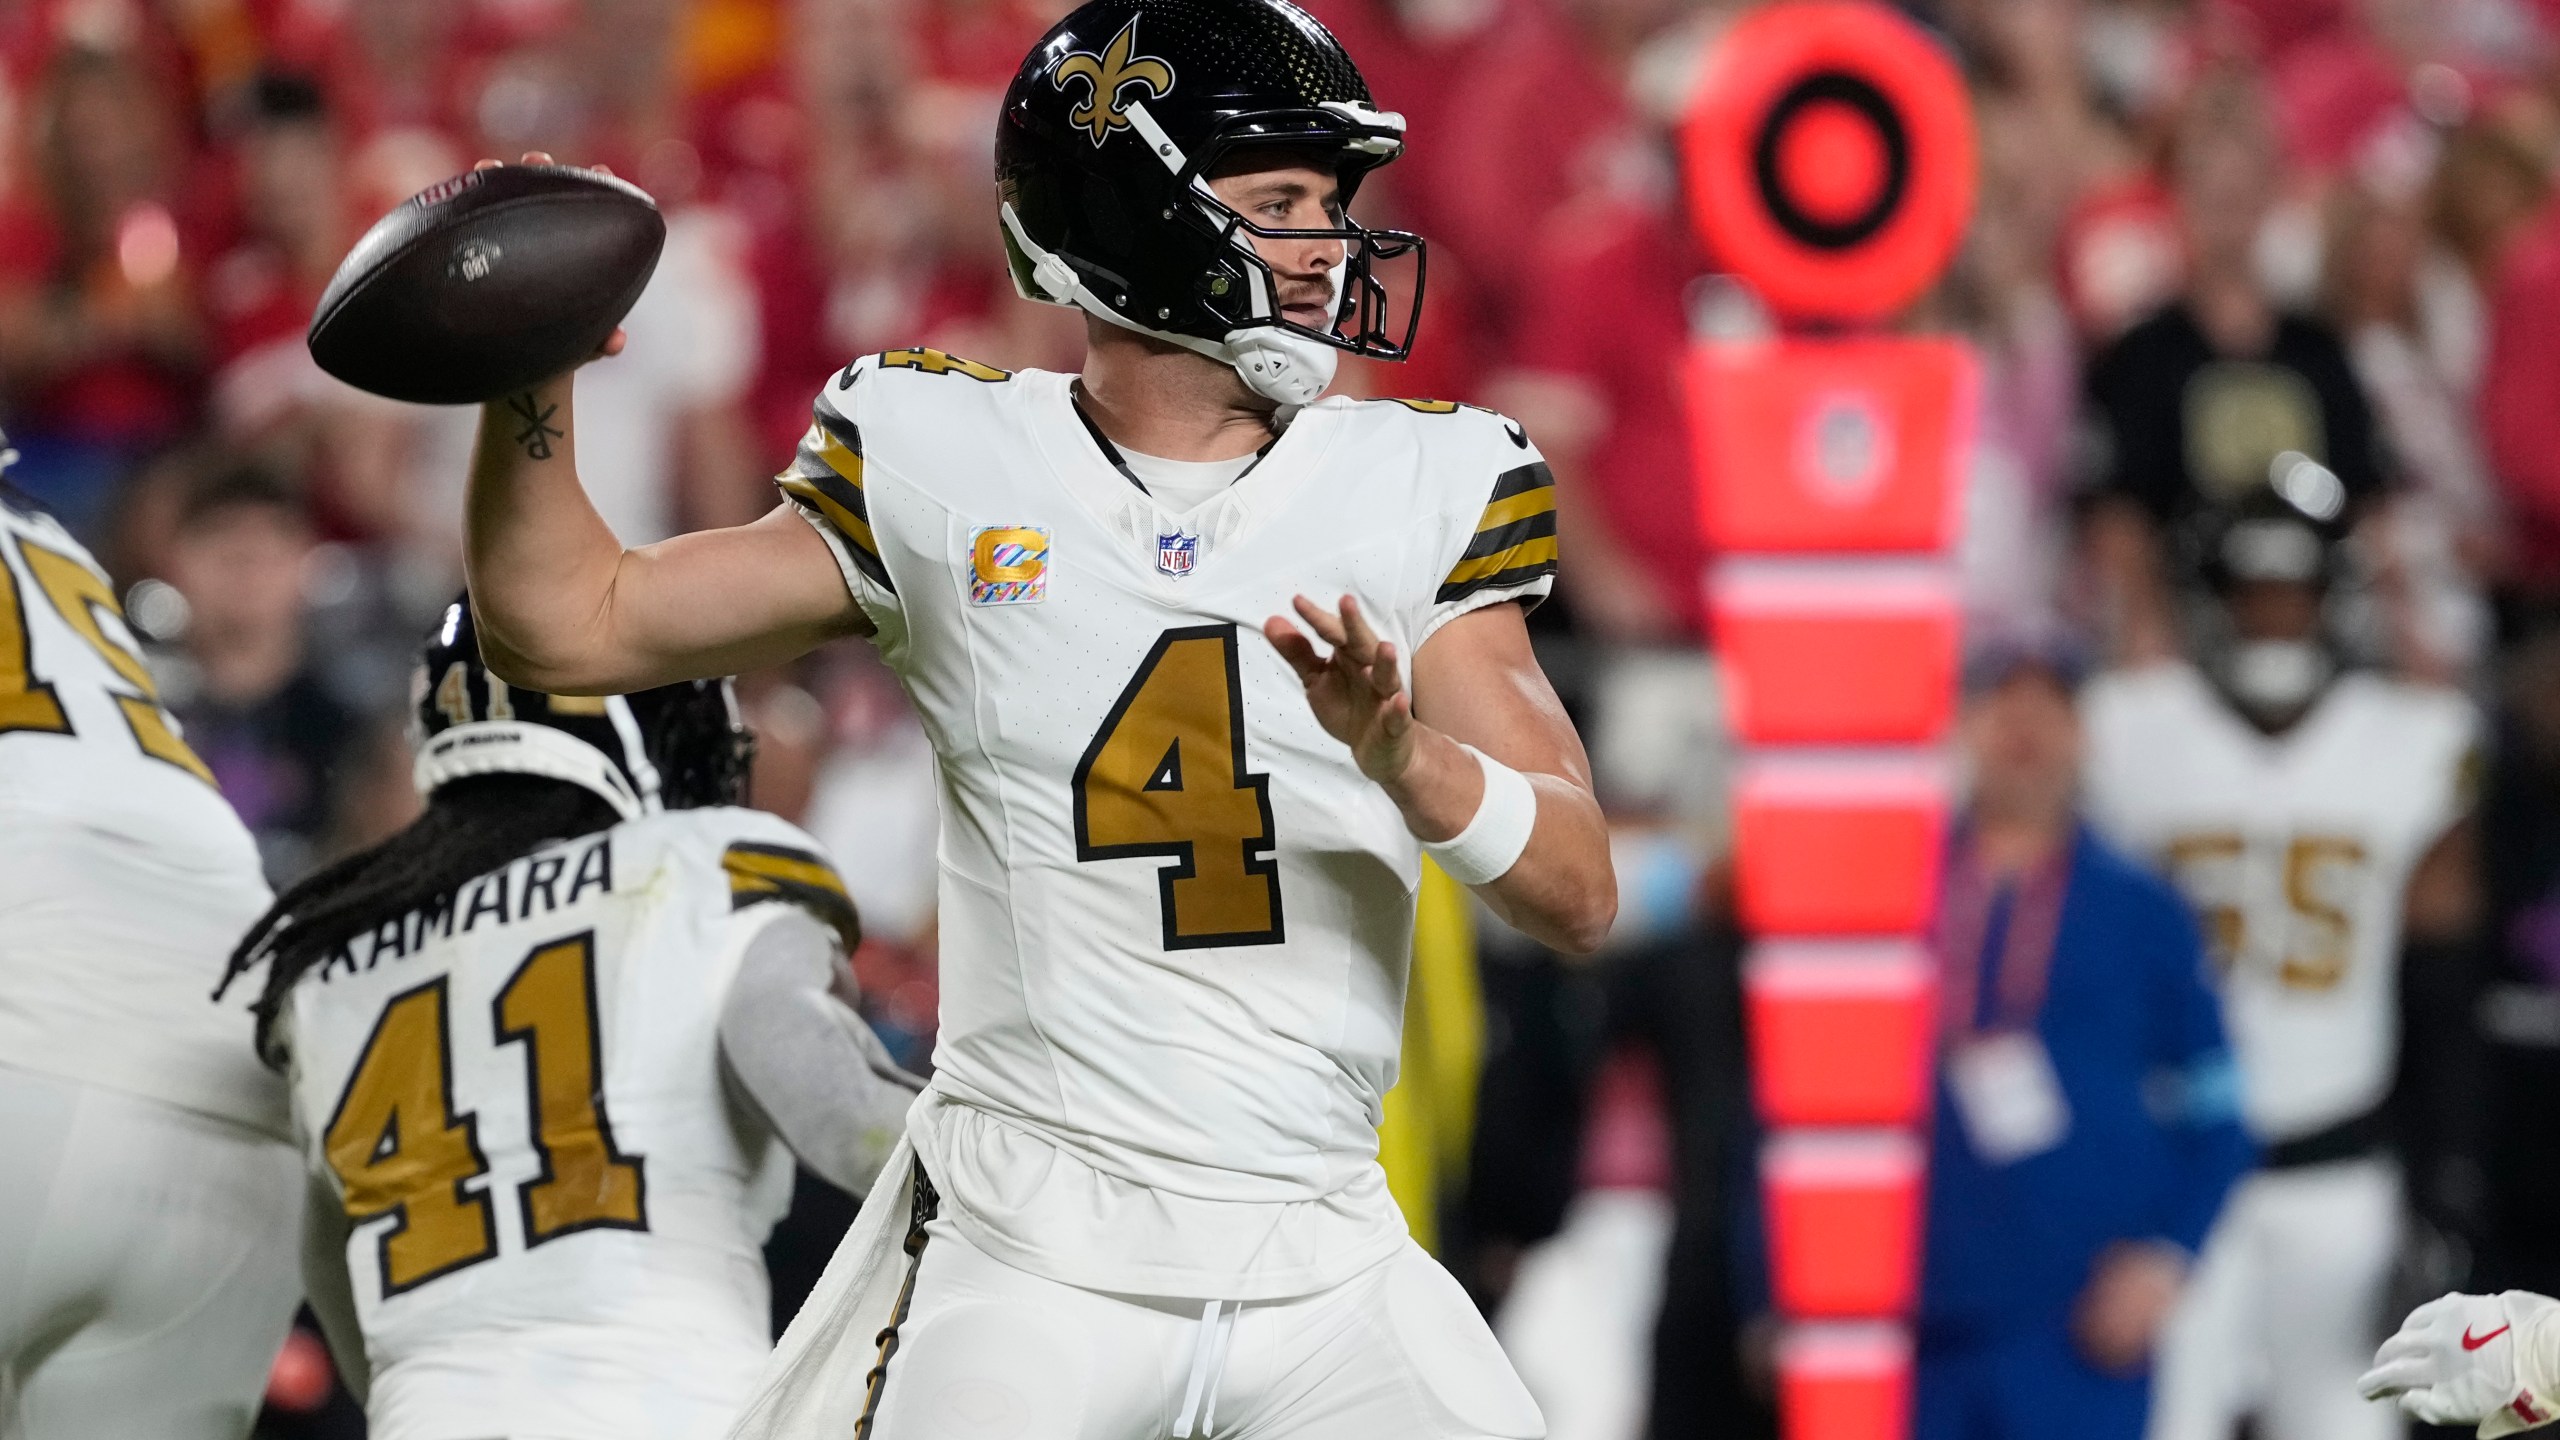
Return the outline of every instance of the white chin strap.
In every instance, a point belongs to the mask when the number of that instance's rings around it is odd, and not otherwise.
[[[1333,382],[1342,351],[1336,347],[1275,325],[1232,331],[1212,353],[1233,366],[1251,390],[1281,405],[1302,406],[1316,400]],[[1328,313],[1338,313],[1345,280],[1342,266],[1338,265],[1327,273],[1333,291]]]
[[[1232,366],[1252,391],[1281,405],[1311,404],[1333,382],[1341,352],[1336,346],[1272,325],[1240,328],[1215,341],[1145,326],[1114,310],[1082,282],[1080,275],[1062,257],[1037,245],[1026,232],[1011,204],[1000,206],[1000,218],[1015,245],[1032,264],[1030,281],[1016,286],[1025,299],[1078,308],[1113,325],[1171,343]],[[1333,307],[1338,311],[1345,280],[1342,265],[1327,273],[1333,288]]]

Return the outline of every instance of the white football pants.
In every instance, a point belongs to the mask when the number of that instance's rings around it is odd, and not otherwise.
[[[1325,1292],[1293,1299],[1236,1303],[1189,1302],[1097,1293],[1043,1279],[991,1258],[969,1243],[946,1217],[930,1222],[908,1312],[882,1382],[870,1440],[1392,1440],[1535,1440],[1545,1432],[1537,1410],[1463,1289],[1430,1256],[1409,1242],[1396,1256]]]
[[[2255,1414],[2260,1440],[2399,1440],[2403,1426],[2392,1406],[2362,1401],[2354,1387],[2382,1333],[2385,1294],[2403,1231],[2400,1168],[2388,1158],[2367,1158],[2250,1175],[2233,1190],[2159,1347],[2149,1440],[2229,1440],[2243,1415]]]
[[[249,1429],[301,1292],[299,1233],[304,1186],[301,1162],[289,1143],[223,1120],[111,1090],[0,1064],[0,1440],[239,1440]]]

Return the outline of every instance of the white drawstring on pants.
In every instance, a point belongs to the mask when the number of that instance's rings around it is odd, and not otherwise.
[[[1212,1300],[1205,1304],[1200,1321],[1182,1410],[1172,1429],[1172,1440],[1206,1440],[1212,1433],[1216,1401],[1239,1304]]]

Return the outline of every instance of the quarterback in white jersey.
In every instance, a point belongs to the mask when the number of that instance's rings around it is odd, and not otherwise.
[[[2401,1238],[2403,1177],[2383,1110],[2401,1076],[2404,901],[2423,872],[2452,864],[2479,722],[2461,694],[2339,667],[2318,635],[2332,541],[2319,518],[2271,488],[2205,525],[2201,546],[2215,632],[2204,637],[2205,664],[2169,663],[2104,676],[2087,694],[2089,808],[2100,825],[2133,852],[2153,856],[2199,910],[2220,967],[2226,1018],[2240,1066],[2242,1112],[2263,1149],[2263,1168],[2233,1195],[2163,1349],[2152,1433],[2159,1440],[2219,1440],[2253,1410],[2270,1440],[2328,1440],[2393,1433],[2396,1419],[2352,1394]]]
[[[792,1155],[858,1194],[897,1142],[915,1086],[834,992],[859,927],[841,882],[808,837],[775,816],[737,807],[748,747],[725,681],[687,683],[600,701],[566,700],[508,687],[485,670],[460,604],[425,657],[418,778],[428,812],[402,833],[288,891],[241,945],[234,972],[269,962],[263,1045],[290,1076],[295,1120],[314,1180],[311,1291],[379,1440],[711,1440],[735,1419],[768,1355],[769,1298],[759,1247],[788,1198]]]
[[[1315,402],[1239,480],[1179,514],[1121,474],[1114,448],[1086,428],[1064,374],[992,372],[926,351],[864,358],[832,385],[785,488],[823,528],[890,664],[904,676],[939,752],[977,762],[945,768],[940,929],[945,997],[934,1082],[914,1120],[919,1152],[971,1242],[1009,1264],[1087,1288],[1261,1300],[1321,1290],[1386,1258],[1405,1238],[1376,1161],[1375,1127],[1400,1047],[1403,968],[1378,962],[1408,952],[1420,856],[1400,813],[1316,720],[1289,665],[1255,631],[1297,589],[1375,597],[1364,613],[1383,638],[1411,652],[1458,615],[1546,589],[1548,566],[1470,560],[1478,538],[1553,505],[1547,471],[1520,433],[1490,413],[1380,401]],[[1340,517],[1353,512],[1375,526],[1345,544]],[[1034,1194],[1013,1180],[1029,1164],[1043,1176]]]
[[[30,1440],[111,1435],[146,1440],[236,1440],[248,1430],[299,1293],[294,1246],[302,1189],[289,1143],[283,1087],[249,1053],[250,1016],[206,1002],[227,948],[269,898],[253,841],[163,708],[107,578],[86,550],[49,516],[0,487],[0,1438]]]
[[[1404,143],[1331,33],[1286,0],[1096,0],[1062,19],[1024,61],[998,117],[998,214],[1022,294],[1087,312],[1082,374],[1010,373],[916,348],[858,361],[826,387],[777,511],[755,524],[624,552],[576,485],[568,377],[487,407],[474,468],[469,553],[493,668],[545,690],[610,690],[787,657],[840,633],[871,634],[917,704],[939,759],[942,1010],[936,1079],[912,1114],[908,1205],[868,1205],[737,1434],[916,1440],[970,1433],[1052,1438],[1238,1434],[1390,1440],[1539,1435],[1542,1421],[1463,1293],[1405,1234],[1377,1164],[1375,1127],[1394,1072],[1419,861],[1424,850],[1519,929],[1564,951],[1594,949],[1616,909],[1604,830],[1580,745],[1529,649],[1523,614],[1551,586],[1557,548],[1553,483],[1525,433],[1498,415],[1448,404],[1320,400],[1342,350],[1397,360],[1410,344],[1420,239],[1361,228],[1346,211],[1363,177]]]

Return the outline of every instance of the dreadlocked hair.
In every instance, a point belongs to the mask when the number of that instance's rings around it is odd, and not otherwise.
[[[455,779],[435,789],[419,819],[379,844],[346,857],[290,886],[249,930],[232,953],[215,998],[263,961],[270,966],[264,990],[254,1005],[259,1051],[266,1054],[271,1026],[298,979],[344,944],[548,843],[607,829],[621,818],[603,798],[579,785],[533,775],[499,774]]]

